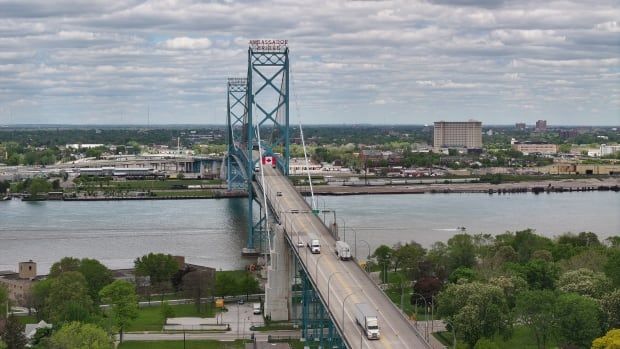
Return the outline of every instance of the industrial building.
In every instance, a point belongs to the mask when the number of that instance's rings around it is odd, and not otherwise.
[[[525,155],[534,154],[554,154],[558,153],[558,146],[555,144],[545,143],[523,142],[518,142],[513,140],[511,143],[513,149],[522,153]]]
[[[482,148],[482,126],[480,121],[469,120],[465,122],[452,122],[440,121],[434,123],[434,148],[457,148],[478,149]]]

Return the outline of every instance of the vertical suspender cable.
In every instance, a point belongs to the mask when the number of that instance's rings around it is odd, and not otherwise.
[[[263,201],[265,216],[266,239],[267,239],[269,251],[271,252],[272,249],[271,244],[271,240],[269,236],[269,222],[268,209],[266,195],[265,185],[264,181],[263,158],[263,154],[260,135],[260,124],[257,124],[255,128],[256,132],[259,152],[259,159],[261,178],[261,184],[263,195]],[[271,259],[269,259],[269,263],[271,264]]]
[[[291,85],[295,99],[295,104],[300,131],[300,135],[303,149],[304,153],[305,165],[309,183],[309,187],[311,196],[311,207],[314,211],[316,208],[316,202],[313,190],[312,180],[310,175],[307,151],[305,143],[299,108],[295,85],[295,80],[293,76],[293,66],[291,63],[289,66],[291,77]]]

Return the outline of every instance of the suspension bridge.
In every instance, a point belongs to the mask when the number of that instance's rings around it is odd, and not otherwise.
[[[244,255],[263,255],[266,259],[267,279],[264,309],[265,316],[274,321],[299,320],[302,338],[309,343],[324,348],[430,348],[429,344],[407,317],[388,298],[356,261],[341,261],[336,255],[334,245],[339,240],[337,229],[329,229],[318,216],[319,211],[312,193],[309,204],[288,179],[291,131],[289,116],[291,69],[287,40],[252,40],[249,44],[247,74],[244,78],[229,78],[227,92],[227,134],[228,150],[225,162],[225,173],[229,189],[246,189],[248,194],[248,235]],[[357,304],[365,303],[377,313],[381,338],[370,340],[356,320]],[[311,239],[319,239],[321,247],[320,253],[314,255],[307,246]],[[301,141],[306,153],[301,121],[299,127]],[[260,212],[254,212],[255,205]]]

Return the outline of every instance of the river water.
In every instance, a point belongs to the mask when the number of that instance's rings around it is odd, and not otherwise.
[[[15,200],[0,203],[0,270],[15,270],[19,261],[31,259],[39,263],[39,273],[46,273],[52,263],[65,256],[96,258],[112,268],[131,267],[134,259],[149,252],[161,252],[186,256],[187,261],[222,269],[239,269],[253,261],[239,257],[247,233],[245,199],[214,199],[205,200],[67,202],[58,201],[26,202]],[[437,240],[445,241],[458,232],[457,227],[466,227],[468,233],[500,233],[530,228],[546,236],[553,237],[565,232],[593,231],[602,239],[614,235],[620,235],[620,194],[611,192],[584,192],[586,193],[520,194],[493,195],[483,194],[416,194],[396,195],[326,196],[318,198],[318,206],[335,209],[342,234],[353,247],[355,237],[368,242],[372,250],[379,245],[414,240],[427,247]],[[359,242],[357,247],[359,256],[365,256],[368,252],[367,244]],[[327,221],[333,221],[332,213],[325,213]]]

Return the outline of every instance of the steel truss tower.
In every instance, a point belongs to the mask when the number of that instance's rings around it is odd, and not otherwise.
[[[285,175],[289,175],[290,148],[289,115],[289,51],[285,40],[252,40],[248,52],[248,60],[247,79],[229,79],[227,99],[227,134],[228,144],[227,169],[226,173],[229,190],[246,188],[248,195],[248,236],[244,254],[258,254],[256,243],[264,241],[266,231],[263,212],[259,215],[258,222],[254,223],[254,195],[252,182],[256,167],[260,160],[258,150],[259,141],[264,155],[273,157],[277,166]],[[261,140],[258,139],[256,126],[260,128]]]

